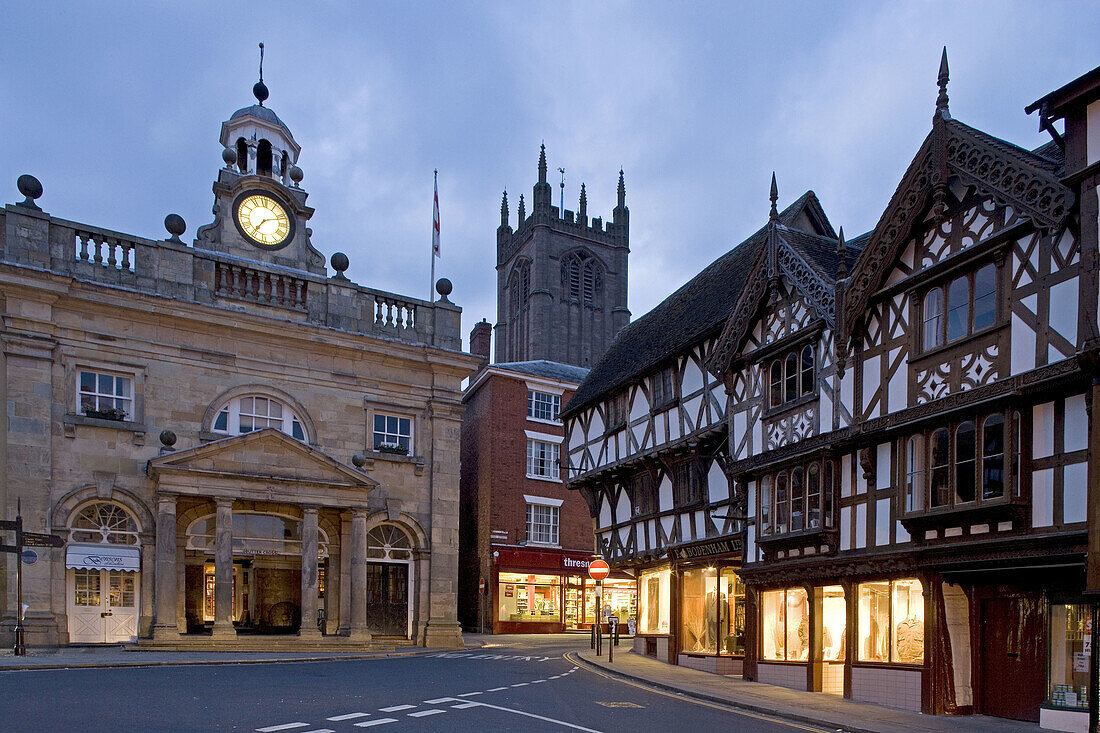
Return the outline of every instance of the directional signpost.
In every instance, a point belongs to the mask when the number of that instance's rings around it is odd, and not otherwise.
[[[63,547],[65,543],[64,537],[52,534],[24,532],[22,526],[21,509],[17,506],[17,516],[15,520],[0,520],[0,532],[14,532],[16,543],[12,545],[0,543],[0,551],[16,554],[17,580],[17,608],[18,612],[14,650],[15,656],[22,656],[26,654],[24,639],[22,585],[22,564],[33,564],[37,559],[37,554],[29,550],[24,554],[24,547],[36,547],[40,548]],[[29,558],[33,553],[33,559]]]

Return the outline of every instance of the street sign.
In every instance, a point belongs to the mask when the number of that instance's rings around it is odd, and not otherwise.
[[[613,627],[617,625],[619,621],[618,617],[610,614],[607,618],[609,625]]]
[[[603,580],[609,575],[610,571],[609,565],[603,559],[598,559],[591,562],[588,569],[589,575],[592,579],[598,582]]]
[[[21,532],[21,544],[25,547],[63,547],[65,543],[64,538],[56,535],[40,533]]]
[[[479,591],[480,593],[484,593],[486,588],[486,582],[484,578],[480,578],[479,581]]]
[[[20,522],[17,520],[0,520],[0,531],[16,531],[20,529]]]
[[[37,561],[39,556],[37,552],[31,549],[24,549],[21,556],[23,564],[32,565]]]

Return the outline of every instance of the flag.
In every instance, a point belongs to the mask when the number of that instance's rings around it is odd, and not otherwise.
[[[440,257],[440,220],[438,194],[438,180],[436,173],[434,196],[434,204],[433,227],[432,241],[433,257]]]

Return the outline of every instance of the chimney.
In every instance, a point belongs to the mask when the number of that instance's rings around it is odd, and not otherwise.
[[[470,334],[470,353],[481,358],[481,363],[479,367],[479,371],[488,365],[490,358],[490,351],[492,331],[491,325],[484,319],[474,326]]]

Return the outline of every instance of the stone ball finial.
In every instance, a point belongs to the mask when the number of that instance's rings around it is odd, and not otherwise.
[[[159,439],[163,446],[167,448],[172,448],[177,441],[177,436],[173,431],[166,429],[160,433]]]
[[[436,283],[436,290],[443,300],[447,300],[447,296],[452,293],[453,287],[451,281],[446,278],[440,278]]]
[[[236,164],[237,160],[237,153],[233,147],[225,147],[222,152],[222,158],[224,163],[228,166],[232,166]]]
[[[292,181],[297,185],[303,180],[304,174],[301,168],[296,165],[292,165],[289,171],[289,175]]]
[[[361,453],[357,453],[353,455],[352,460],[353,465],[357,468],[363,468],[366,462],[366,457]]]
[[[185,220],[179,215],[174,213],[166,216],[164,223],[165,228],[171,236],[169,241],[180,242],[180,237],[186,230]]]
[[[30,208],[36,209],[40,208],[33,201],[43,195],[43,187],[39,180],[31,174],[23,174],[18,177],[17,182],[17,187],[20,193],[25,196],[25,199],[20,205]]]
[[[335,252],[330,259],[330,264],[337,273],[336,277],[344,278],[344,273],[350,265],[349,259],[345,253],[341,252]]]
[[[261,106],[262,106],[264,101],[268,99],[269,93],[267,86],[265,85],[263,81],[258,81],[253,88],[253,93]]]

